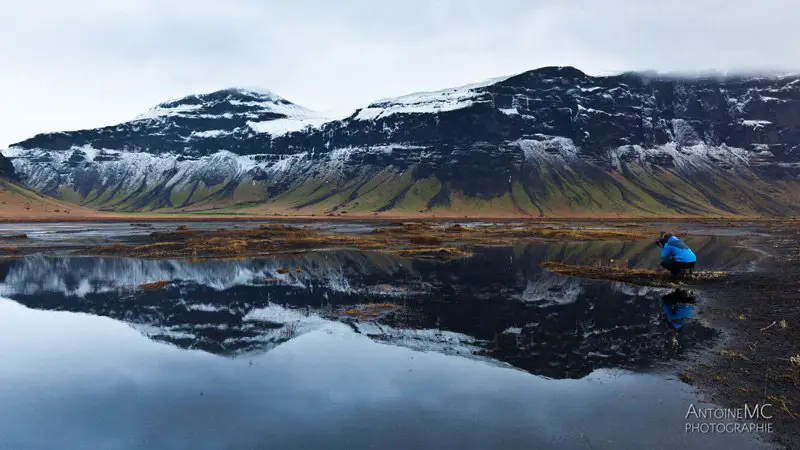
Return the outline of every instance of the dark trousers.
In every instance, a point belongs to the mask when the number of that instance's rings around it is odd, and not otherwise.
[[[679,262],[672,260],[668,260],[666,261],[662,261],[661,266],[663,267],[672,273],[673,277],[678,277],[684,269],[690,273],[693,273],[695,265],[695,262],[689,263]]]

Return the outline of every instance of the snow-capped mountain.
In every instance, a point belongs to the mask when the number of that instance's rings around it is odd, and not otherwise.
[[[90,206],[121,210],[238,208],[295,212],[378,212],[392,209],[404,211],[501,212],[536,215],[615,213],[626,214],[788,214],[796,211],[797,201],[790,195],[800,173],[800,76],[697,78],[677,78],[638,72],[596,78],[571,67],[548,67],[477,84],[373,102],[345,118],[327,119],[269,92],[232,89],[166,102],[132,121],[99,129],[37,135],[6,150],[22,180],[36,190]]]

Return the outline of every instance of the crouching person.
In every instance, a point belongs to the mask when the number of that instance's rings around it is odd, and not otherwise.
[[[675,278],[681,276],[684,271],[693,272],[696,262],[696,256],[688,246],[671,233],[663,233],[661,237],[657,242],[661,249],[661,266],[670,271]]]

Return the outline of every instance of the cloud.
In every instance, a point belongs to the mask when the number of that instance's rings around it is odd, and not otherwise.
[[[16,142],[39,132],[100,126],[127,120],[166,99],[233,86],[265,87],[313,110],[352,109],[379,98],[458,85],[547,65],[573,65],[592,74],[648,69],[663,71],[795,70],[800,57],[800,10],[793,0],[675,0],[668,2],[649,0],[539,0],[461,0],[385,2],[370,0],[313,1],[213,0],[88,0],[82,1],[0,0],[0,40],[5,43],[0,56],[0,145]]]

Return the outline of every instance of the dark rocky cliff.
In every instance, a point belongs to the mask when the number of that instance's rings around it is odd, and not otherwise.
[[[14,174],[14,169],[13,165],[10,160],[6,158],[0,153],[0,177],[10,178],[14,178],[15,172]]]

